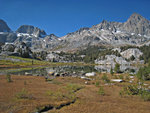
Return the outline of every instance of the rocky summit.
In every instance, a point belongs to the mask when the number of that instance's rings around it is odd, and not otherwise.
[[[53,34],[47,35],[45,31],[40,29],[40,28],[29,25],[23,25],[18,28],[16,32],[11,32],[10,28],[7,25],[3,20],[0,20],[0,42],[13,42],[16,44],[19,42],[23,42],[27,44],[33,50],[38,50],[57,51],[55,50],[64,51],[75,51],[82,48],[85,48],[92,45],[99,46],[104,45],[102,46],[119,47],[125,45],[134,45],[139,46],[145,44],[149,44],[150,38],[150,21],[146,19],[140,15],[136,13],[135,13],[131,15],[127,21],[123,23],[119,22],[111,22],[104,20],[100,23],[89,28],[85,27],[86,28],[81,28],[75,32],[69,33],[66,35],[62,37],[58,37]]]
[[[0,19],[0,32],[10,32],[11,30],[6,23],[6,22]]]
[[[29,25],[24,25],[20,26],[17,30],[16,33],[24,33],[32,35],[36,37],[42,37],[46,35],[45,31],[33,26]]]

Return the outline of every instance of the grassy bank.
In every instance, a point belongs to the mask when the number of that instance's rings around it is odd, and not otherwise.
[[[25,67],[29,67],[44,66],[50,66],[50,65],[54,66],[69,65],[76,65],[80,66],[85,65],[83,66],[88,65],[95,65],[93,64],[88,64],[77,62],[62,63],[58,62],[55,63],[55,62],[42,61],[28,58],[24,58],[12,56],[7,56],[7,60],[0,60],[0,68],[12,68]]]

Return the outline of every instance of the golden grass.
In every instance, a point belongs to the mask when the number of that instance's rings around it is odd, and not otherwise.
[[[87,86],[85,83],[86,80],[79,79],[81,78],[67,77],[59,77],[53,80],[56,82],[51,81],[47,83],[43,77],[25,76],[12,76],[11,78],[13,82],[8,83],[6,79],[6,76],[0,76],[0,113],[6,113],[10,112],[21,113],[26,113],[35,111],[35,110],[44,108],[46,106],[50,105],[56,107],[62,105],[68,102],[72,102],[75,98],[76,101],[73,103],[67,106],[65,106],[59,109],[53,109],[47,112],[52,113],[149,113],[150,111],[150,106],[149,102],[146,102],[143,100],[138,96],[130,96],[120,97],[119,93],[123,87],[130,84],[126,82],[122,83],[116,83],[113,85],[105,85],[105,83],[101,78],[104,74],[100,74],[93,78],[95,80],[89,81]],[[19,93],[19,97],[20,97],[20,91],[22,96],[22,94],[25,94],[28,96],[32,95],[32,98],[20,98],[15,98],[17,93]],[[105,95],[101,95],[98,93],[101,86],[103,87],[103,92],[104,90]],[[109,79],[113,78],[111,75],[107,74],[107,75]],[[99,81],[99,85],[95,85],[95,84],[98,80]],[[22,89],[26,90],[22,92]],[[57,83],[61,83],[62,84],[57,84]],[[124,75],[122,76],[126,76],[128,75]]]

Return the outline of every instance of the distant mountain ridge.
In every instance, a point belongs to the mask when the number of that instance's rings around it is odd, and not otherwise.
[[[81,28],[75,32],[69,33],[66,35],[62,37],[58,37],[53,34],[47,35],[45,31],[33,26],[29,25],[23,25],[18,28],[16,32],[12,33],[12,31],[11,30],[3,20],[0,20],[0,42],[12,42],[16,43],[20,42],[24,42],[34,50],[38,49],[43,50],[52,51],[56,50],[63,51],[73,51],[93,45],[101,46],[100,45],[115,47],[115,46],[132,45],[136,45],[138,46],[146,43],[150,41],[150,21],[146,19],[140,15],[136,13],[133,13],[126,22],[123,23],[119,22],[111,22],[104,20],[100,23],[91,27],[92,28]],[[7,31],[7,36],[6,34]]]

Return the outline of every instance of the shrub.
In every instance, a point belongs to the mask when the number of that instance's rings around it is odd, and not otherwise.
[[[111,67],[110,74],[113,75],[114,74],[113,69]]]
[[[114,70],[116,73],[120,73],[121,72],[120,69],[120,64],[116,63],[115,66]]]
[[[127,76],[126,75],[125,80],[129,81],[127,80],[130,80],[129,76]]]
[[[97,88],[100,84],[100,82],[98,81],[96,81],[95,85]]]
[[[102,77],[102,80],[107,83],[111,82],[110,81],[106,74],[105,73]]]
[[[149,67],[143,67],[141,68],[140,68],[137,74],[137,78],[141,80],[149,80],[150,78],[150,74],[149,76],[150,71]]]
[[[149,92],[142,88],[139,88],[135,85],[130,85],[126,87],[125,87],[119,92],[120,96],[127,95],[137,95],[141,96],[142,99],[144,99],[144,101],[150,101],[150,92]]]
[[[143,91],[141,95],[141,98],[145,100],[143,101],[150,101],[150,92],[146,91]]]
[[[12,82],[11,75],[9,74],[6,75],[7,82]]]
[[[123,75],[119,75],[119,78],[122,79],[124,78]]]
[[[23,88],[21,91],[16,94],[16,98],[19,99],[33,99],[33,97],[27,90]]]
[[[105,94],[103,87],[101,86],[98,91],[98,94],[104,96]]]

